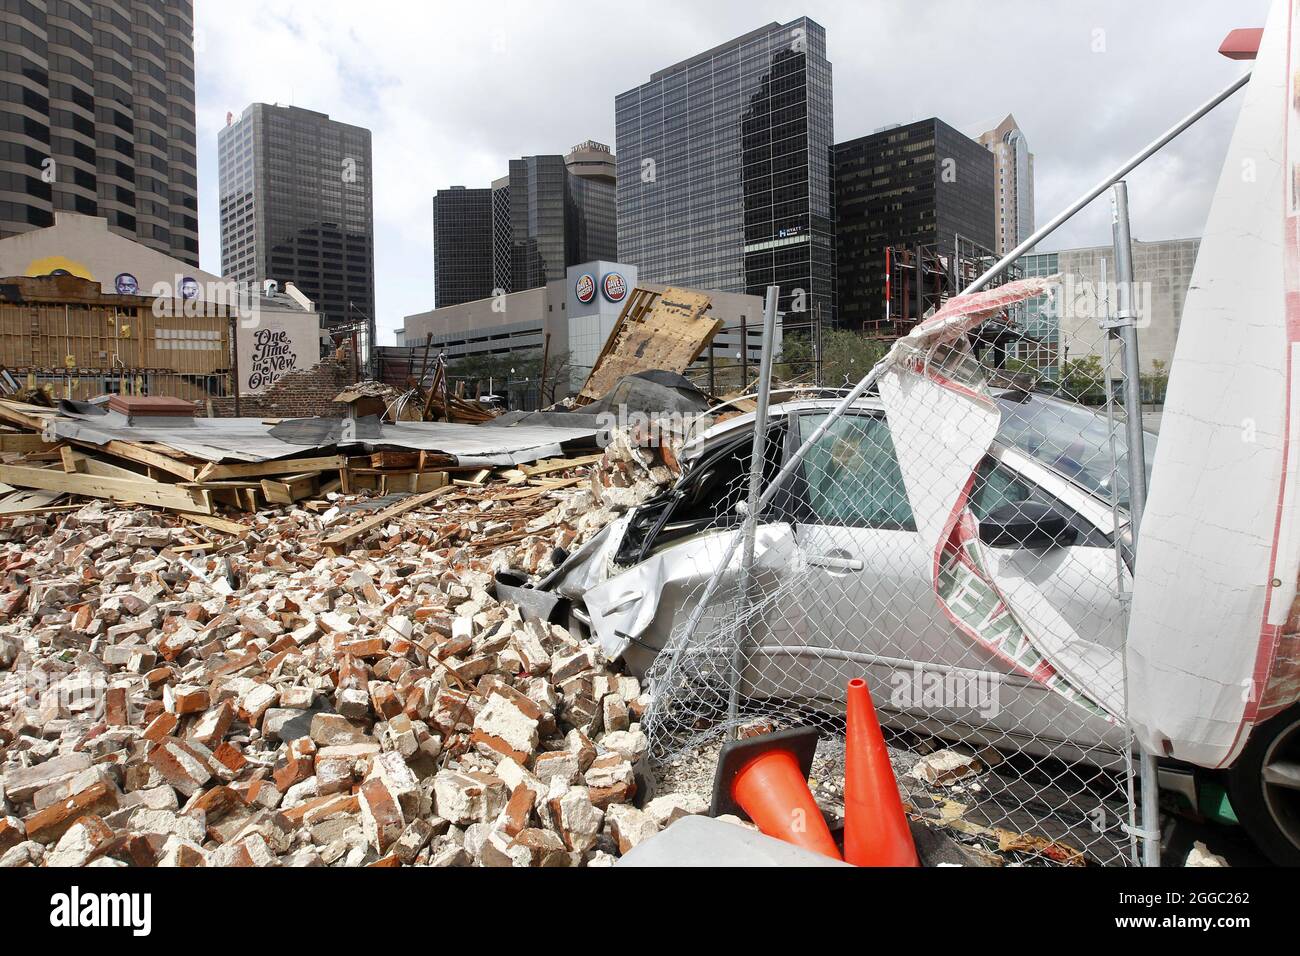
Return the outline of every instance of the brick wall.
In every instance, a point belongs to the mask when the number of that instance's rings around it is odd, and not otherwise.
[[[266,418],[347,417],[348,405],[330,401],[340,392],[354,383],[355,374],[351,362],[324,358],[313,368],[289,373],[261,394],[241,396],[241,417]],[[218,417],[234,417],[234,397],[212,399],[213,416]],[[206,402],[199,402],[199,416],[206,416]]]

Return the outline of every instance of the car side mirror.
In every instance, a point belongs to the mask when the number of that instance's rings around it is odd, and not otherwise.
[[[1003,504],[979,522],[979,535],[982,542],[992,547],[1042,549],[1073,544],[1077,536],[1076,530],[1070,526],[1068,518],[1050,506],[1032,501]]]

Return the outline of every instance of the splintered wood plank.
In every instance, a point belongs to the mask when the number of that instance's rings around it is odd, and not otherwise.
[[[381,493],[385,495],[396,493],[422,493],[434,490],[448,484],[448,476],[446,472],[411,472],[387,473],[382,476]]]
[[[287,459],[252,463],[209,464],[200,471],[197,479],[203,481],[236,479],[274,475],[290,475],[308,472],[341,469],[347,467],[348,459],[344,455]]]
[[[533,466],[523,465],[517,467],[531,478],[559,471],[596,464],[602,459],[603,454],[594,454],[576,458],[562,459],[548,459]]]
[[[95,452],[101,452],[158,469],[181,478],[186,481],[196,481],[199,471],[199,467],[158,451],[153,448],[136,443],[113,440],[102,446],[81,442],[72,442],[84,450]]]
[[[242,536],[249,532],[250,528],[242,524],[215,516],[203,515],[185,515],[185,520],[204,527],[231,535]]]
[[[262,479],[260,483],[261,491],[269,504],[290,505],[299,500],[316,494],[319,472],[309,472],[309,473],[285,476],[278,479]]]
[[[69,474],[76,473],[112,478],[119,478],[127,480],[140,480],[146,478],[139,473],[86,455],[69,446],[63,446],[60,451],[64,471]]]
[[[210,515],[212,511],[211,499],[205,492],[151,481],[143,476],[132,479],[85,474],[68,474],[58,470],[11,465],[0,465],[0,480],[15,486],[65,492],[91,497],[126,502],[137,502],[177,511]]]
[[[370,454],[370,467],[377,469],[387,469],[408,470],[422,468],[425,454],[424,452],[405,451],[381,451]]]
[[[64,492],[33,490],[23,490],[12,493],[0,501],[0,515],[15,516],[43,511],[65,496]],[[82,507],[77,504],[76,508]]]
[[[420,507],[442,496],[450,491],[453,486],[445,486],[436,490],[408,498],[394,504],[351,527],[336,532],[323,539],[324,546],[336,554],[345,552],[349,546],[359,538],[400,515]]]
[[[655,299],[649,309],[633,308],[642,304],[641,295],[630,298],[579,396],[579,402],[583,404],[596,400],[608,392],[622,376],[651,369],[683,373],[711,342],[723,325],[722,321],[705,318],[712,301],[706,294],[668,287]]]
[[[0,433],[0,453],[22,453],[51,451],[58,447],[58,443],[46,443],[40,435],[25,433]]]

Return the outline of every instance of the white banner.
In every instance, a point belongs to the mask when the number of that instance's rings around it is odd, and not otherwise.
[[[980,542],[978,523],[967,505],[978,467],[997,434],[1001,417],[966,343],[965,332],[1014,303],[1043,293],[1060,278],[1051,276],[1010,283],[988,292],[954,298],[895,346],[893,363],[880,379],[880,392],[919,535],[933,558],[933,585],[940,607],[959,630],[1006,665],[1092,711],[1114,718],[1123,711],[1122,662],[1118,653],[1081,638],[1029,580],[1001,562]]]

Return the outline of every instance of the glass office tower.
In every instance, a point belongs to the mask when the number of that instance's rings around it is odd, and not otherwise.
[[[885,323],[886,248],[924,247],[950,261],[960,238],[985,250],[993,250],[996,241],[993,155],[981,145],[935,117],[921,121],[884,129],[835,146],[835,190],[837,202],[838,304],[841,323],[847,328],[872,330]]]
[[[314,303],[328,325],[367,323],[373,334],[375,293],[371,132],[366,129],[335,121],[325,114],[300,108],[256,103],[221,130],[218,139],[223,275],[237,280],[260,283],[271,278],[283,286],[292,281]]]
[[[196,266],[199,261],[193,29],[193,0],[8,0],[0,5],[0,214],[0,239],[53,224],[56,210],[105,217],[112,231]]]
[[[618,250],[621,260],[638,265],[642,280],[761,295],[770,284],[780,284],[782,311],[815,313],[830,323],[835,316],[832,84],[823,27],[804,16],[785,24],[773,23],[653,74],[648,82],[616,97]]]
[[[493,289],[493,189],[468,189],[462,186],[453,186],[436,192],[433,203],[435,307],[440,308],[489,297]]]

